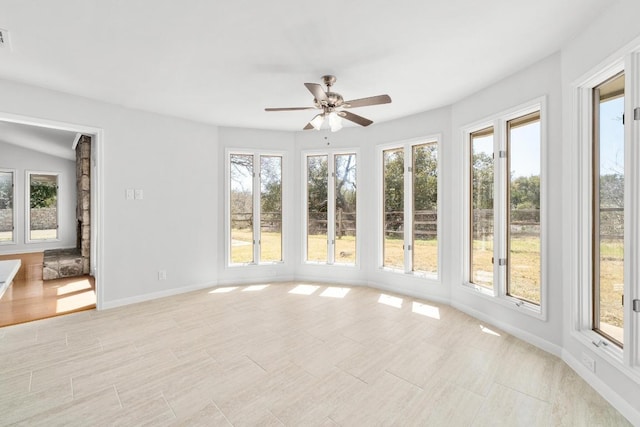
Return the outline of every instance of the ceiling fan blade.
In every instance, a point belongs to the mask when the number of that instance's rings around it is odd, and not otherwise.
[[[391,103],[391,98],[387,94],[381,95],[371,97],[363,98],[347,101],[345,101],[344,106],[346,108],[351,108],[382,104]]]
[[[308,90],[312,93],[316,100],[320,103],[324,103],[328,102],[328,99],[325,91],[323,90],[321,85],[316,83],[305,83],[304,85],[306,86]]]
[[[312,123],[307,123],[307,125],[302,129],[305,130],[309,130],[314,129],[313,125],[310,124]]]
[[[265,111],[291,111],[304,110],[308,110],[317,109],[314,107],[285,107],[281,108],[265,108]]]
[[[362,126],[367,126],[373,123],[374,122],[370,120],[361,116],[355,114],[348,111],[342,111],[338,113],[341,117],[342,117],[353,122],[358,124]]]

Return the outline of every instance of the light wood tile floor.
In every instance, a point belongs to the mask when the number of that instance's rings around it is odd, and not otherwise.
[[[79,311],[91,309],[96,307],[96,298],[94,277],[86,276],[66,278],[44,281],[40,278],[16,279],[0,299],[0,327],[52,317]]]
[[[561,360],[450,307],[361,287],[352,288],[321,284],[284,283],[211,289],[99,312],[92,310],[0,329],[0,425],[218,425],[222,426],[287,425],[303,426],[324,425],[367,426],[377,425],[516,426],[584,425],[623,426],[629,423]]]

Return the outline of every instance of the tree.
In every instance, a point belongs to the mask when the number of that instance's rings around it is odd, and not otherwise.
[[[32,209],[37,208],[44,208],[55,207],[57,196],[57,187],[56,183],[50,182],[32,182],[30,186],[30,206]]]
[[[388,151],[384,152],[384,201],[385,213],[396,212],[402,212],[404,209],[404,153],[401,148],[400,150]]]
[[[326,155],[320,155],[318,156],[307,156],[307,182],[308,204],[308,212],[327,212],[328,188],[328,160]]]
[[[493,182],[494,178],[493,163],[493,157],[483,152],[473,153],[473,172],[472,177],[473,209],[493,209]]]
[[[437,146],[434,144],[415,146],[413,150],[414,155],[413,162],[413,184],[414,210],[420,211],[427,210],[435,211],[437,207]]]
[[[510,191],[511,205],[511,209],[540,209],[540,177],[536,175],[537,176],[523,177],[519,177],[511,181]]]
[[[336,155],[336,189],[335,193],[336,197],[336,209],[341,209],[345,212],[355,212],[356,204],[356,182],[355,178],[356,172],[356,163],[355,154]]]
[[[10,173],[0,173],[0,209],[11,209],[12,207],[13,189],[11,175]]]

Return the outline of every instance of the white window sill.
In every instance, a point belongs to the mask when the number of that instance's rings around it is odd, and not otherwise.
[[[515,311],[537,319],[541,321],[547,321],[546,313],[542,309],[542,307],[513,297],[505,295],[501,296],[496,294],[494,290],[490,289],[471,283],[462,283],[462,289],[468,292],[479,296],[483,298]]]
[[[597,355],[601,357],[612,366],[640,385],[640,367],[631,367],[624,364],[623,350],[612,342],[594,331],[586,330],[574,330],[570,333],[574,338],[583,344]],[[596,373],[598,369],[596,365]]]

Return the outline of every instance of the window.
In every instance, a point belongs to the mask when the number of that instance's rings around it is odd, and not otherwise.
[[[468,139],[468,193],[469,197],[468,232],[468,282],[476,291],[506,301],[510,306],[524,308],[530,314],[543,316],[542,303],[542,227],[541,214],[542,150],[541,103],[536,102],[495,118],[467,131]]]
[[[576,302],[572,312],[575,337],[629,376],[640,379],[640,268],[640,173],[640,85],[640,51],[626,51],[617,60],[606,64],[575,87],[574,108],[576,115],[572,152],[575,162],[571,182],[571,211],[578,213],[563,237],[566,245],[576,253],[569,265],[572,295]]]
[[[229,264],[252,264],[282,262],[283,258],[282,253],[282,156],[267,154],[230,153],[228,165],[229,234]]]
[[[357,157],[355,152],[334,152],[330,153],[305,154],[306,185],[305,190],[306,210],[305,233],[306,261],[318,263],[356,265],[357,253]]]
[[[383,232],[384,236],[383,247],[383,266],[398,269],[404,269],[404,153],[404,149],[389,149],[383,152],[383,163],[384,185],[383,189],[384,199],[384,215]]]
[[[493,248],[494,210],[494,164],[493,153],[494,149],[493,126],[471,133],[471,227],[472,233],[470,257],[471,275],[469,282],[492,289],[493,283],[493,262],[494,252]]]
[[[426,142],[408,143],[382,150],[382,211],[382,267],[437,278],[439,253],[438,244],[438,143],[436,139]]]
[[[507,202],[507,295],[538,305],[541,301],[541,232],[540,209],[541,142],[540,111],[510,120],[507,123]]]
[[[0,169],[0,244],[15,243],[15,215],[14,204],[15,194],[14,171],[8,170]]]
[[[624,168],[625,149],[624,126],[624,92],[625,88],[624,73],[620,73],[593,88],[593,103],[592,194],[592,228],[593,232],[592,249],[592,272],[593,330],[622,347],[624,340],[624,311],[623,307],[624,287],[624,217],[625,213],[624,194],[625,173]]]
[[[27,172],[27,181],[29,184],[27,196],[29,207],[27,210],[27,242],[53,240],[58,239],[58,174],[34,172]]]

